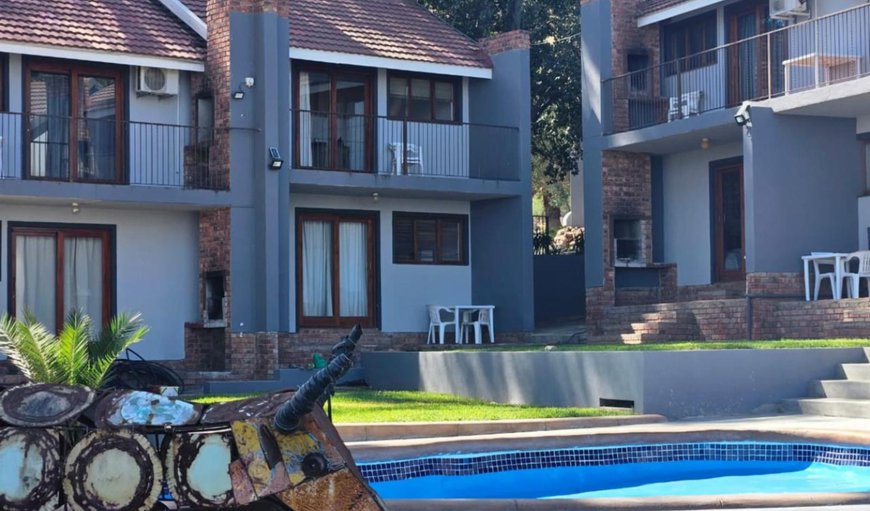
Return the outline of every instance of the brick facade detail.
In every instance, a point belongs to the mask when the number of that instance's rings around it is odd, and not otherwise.
[[[494,55],[508,51],[522,49],[526,50],[530,48],[530,35],[527,31],[521,30],[513,30],[515,31],[506,32],[482,39],[479,42],[487,54]]]

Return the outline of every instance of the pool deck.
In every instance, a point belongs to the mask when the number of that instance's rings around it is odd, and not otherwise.
[[[762,417],[735,417],[690,421],[661,422],[661,418],[634,424],[468,435],[458,435],[423,438],[400,438],[346,442],[356,460],[361,462],[391,459],[404,459],[444,453],[553,449],[586,446],[684,442],[727,441],[812,442],[870,446],[870,419],[860,419],[799,415],[778,415]],[[606,499],[496,500],[390,500],[386,502],[390,511],[495,511],[546,510],[550,511],[599,510],[625,510],[674,511],[708,509],[765,509],[790,508],[821,509],[836,511],[870,510],[870,493],[832,493],[828,494],[757,494],[690,497]]]

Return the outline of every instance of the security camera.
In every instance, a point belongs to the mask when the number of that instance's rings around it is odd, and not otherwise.
[[[745,126],[751,128],[752,126],[750,114],[750,106],[749,102],[743,102],[737,111],[734,116],[735,122],[740,126]]]

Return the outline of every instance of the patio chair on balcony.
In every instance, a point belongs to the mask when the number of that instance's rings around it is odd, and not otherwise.
[[[447,307],[435,305],[428,305],[427,307],[430,321],[427,338],[427,344],[435,343],[435,329],[438,328],[438,334],[439,344],[444,344],[445,330],[448,327],[455,329],[457,319],[455,310]],[[454,340],[458,343],[459,339]]]
[[[679,98],[674,96],[669,98],[668,122],[678,119],[700,114],[700,105],[703,95],[703,91],[690,91],[692,92],[683,93]]]
[[[860,281],[863,277],[867,283],[868,287],[868,293],[870,293],[870,250],[852,252],[845,260],[845,270],[843,274],[844,281],[847,283],[850,298],[860,298]],[[857,259],[858,263],[858,268],[856,272],[849,271],[850,267],[850,263],[853,259]]]
[[[392,156],[392,160],[396,175],[401,175],[406,172],[410,174],[409,167],[415,164],[418,168],[416,174],[423,174],[423,165],[422,150],[420,146],[416,144],[407,143],[407,150],[405,145],[401,143],[392,143],[387,144]]]

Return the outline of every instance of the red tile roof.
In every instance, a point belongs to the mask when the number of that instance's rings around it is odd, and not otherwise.
[[[489,68],[493,64],[477,43],[454,29],[411,0],[288,0],[290,4],[290,47],[396,59],[481,68]]]
[[[638,9],[639,15],[643,15],[677,5],[685,2],[688,0],[644,0]]]
[[[199,60],[205,57],[205,42],[166,9],[156,0],[0,0],[0,41],[53,46],[190,60]]]

